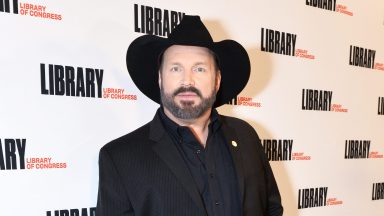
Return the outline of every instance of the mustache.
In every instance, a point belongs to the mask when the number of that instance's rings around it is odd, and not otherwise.
[[[173,96],[174,97],[179,94],[181,93],[188,92],[192,92],[199,96],[201,98],[202,98],[202,94],[201,94],[200,90],[199,90],[196,88],[192,86],[188,86],[190,87],[181,87],[174,91]]]

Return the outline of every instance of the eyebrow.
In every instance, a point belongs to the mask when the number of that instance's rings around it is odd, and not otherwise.
[[[208,65],[208,63],[206,62],[198,62],[194,64],[194,66],[201,65]]]
[[[202,65],[208,65],[208,62],[197,62],[193,64],[193,66]],[[182,64],[178,62],[173,62],[169,64],[172,65],[182,66]]]
[[[174,63],[170,63],[170,65],[176,65],[181,66],[183,64],[176,62],[172,62]]]

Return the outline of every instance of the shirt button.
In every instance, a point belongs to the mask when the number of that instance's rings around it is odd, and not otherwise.
[[[215,205],[220,205],[220,202],[216,201],[215,200]]]

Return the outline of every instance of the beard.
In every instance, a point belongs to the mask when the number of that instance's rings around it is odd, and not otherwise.
[[[177,118],[186,120],[195,119],[200,117],[207,111],[212,108],[214,103],[216,99],[216,94],[215,87],[209,96],[205,98],[198,89],[192,86],[186,87],[181,87],[175,90],[173,93],[169,94],[165,93],[162,85],[160,91],[161,101],[162,105],[170,111]],[[179,106],[175,101],[175,97],[179,94],[184,92],[193,92],[201,99],[200,103],[195,105],[194,101],[185,100],[181,100]]]

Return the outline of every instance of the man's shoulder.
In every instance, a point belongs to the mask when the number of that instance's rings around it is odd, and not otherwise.
[[[124,151],[128,149],[133,149],[141,145],[145,145],[145,143],[149,141],[150,123],[152,122],[148,122],[142,126],[120,137],[115,139],[104,145],[101,149],[101,151],[116,152]]]
[[[223,125],[229,130],[235,131],[234,132],[238,135],[236,136],[241,137],[247,139],[259,139],[259,137],[254,127],[252,126],[246,121],[235,117],[220,115],[220,119]]]
[[[220,119],[222,123],[234,128],[240,127],[245,128],[243,127],[252,129],[252,127],[249,123],[244,120],[234,117],[222,115],[220,113]]]

